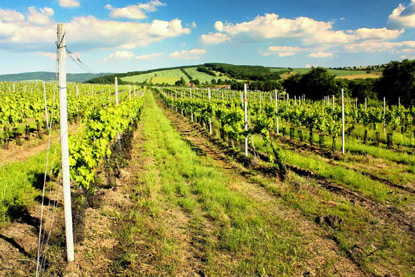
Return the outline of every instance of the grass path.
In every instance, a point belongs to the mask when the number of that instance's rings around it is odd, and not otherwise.
[[[212,159],[208,149],[203,149],[203,141],[199,141],[188,131],[189,136],[180,136],[173,128],[170,121],[156,104],[151,94],[148,94],[143,117],[143,133],[146,137],[142,163],[144,171],[139,180],[137,202],[150,218],[146,221],[142,211],[135,214],[143,226],[152,226],[154,237],[147,236],[150,240],[159,244],[155,253],[161,253],[157,260],[159,268],[154,269],[169,274],[178,275],[191,273],[212,275],[265,274],[275,275],[314,272],[321,274],[327,274],[339,272],[357,275],[361,274],[355,265],[336,251],[336,244],[323,236],[315,225],[277,203],[270,195],[255,185],[251,184],[223,161]]]
[[[206,276],[270,275],[274,276],[310,274],[325,275],[335,274],[359,276],[363,273],[316,224],[282,205],[272,196],[240,174],[234,167],[219,159],[204,146],[205,142],[188,130],[178,133],[173,126],[177,124],[176,120],[170,121],[155,101],[152,94],[147,93],[141,122],[133,141],[132,158],[127,167],[122,170],[122,177],[117,182],[116,189],[99,189],[101,207],[85,210],[85,239],[76,245],[75,263],[68,266],[63,273],[75,272],[93,275],[115,275],[128,276],[136,274],[144,275],[193,276]]]

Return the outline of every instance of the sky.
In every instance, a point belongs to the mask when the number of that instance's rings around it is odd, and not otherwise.
[[[35,1],[23,0],[13,1],[0,0],[0,74],[56,70],[56,23],[65,23],[67,49],[76,54],[89,69],[84,69],[68,58],[68,73],[102,72],[124,72],[214,62],[282,67],[309,67],[313,66],[334,67],[375,65],[387,63],[392,60],[415,59],[415,0],[259,0],[255,1],[241,0],[147,0],[140,1],[120,0],[67,0]]]

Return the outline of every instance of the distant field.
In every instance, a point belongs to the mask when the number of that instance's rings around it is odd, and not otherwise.
[[[288,69],[286,68],[270,68],[270,71],[273,72],[278,72],[285,71]]]
[[[172,85],[182,77],[183,77],[186,82],[189,82],[189,78],[179,69],[171,69],[167,70],[159,71],[156,72],[125,77],[122,78],[123,81],[143,83],[146,79],[149,84],[151,79],[151,84],[159,84],[166,83]],[[226,76],[219,76],[215,77],[205,73],[197,71],[197,67],[183,69],[194,79],[198,79],[202,83],[208,82],[210,83],[212,79],[216,79],[216,80],[220,79],[225,80],[230,78]]]
[[[150,78],[152,84],[158,84],[165,83],[173,85],[176,81],[180,80],[182,76],[187,83],[190,79],[179,69],[169,69],[171,70],[166,70],[160,71],[144,74],[132,76],[130,76],[122,78],[123,81],[134,82],[138,82],[140,83],[145,81],[150,82]]]
[[[366,71],[355,71],[345,70],[327,69],[330,74],[336,75],[336,78],[347,79],[351,80],[353,79],[357,79],[362,78],[360,79],[373,78],[378,78],[382,76],[382,73],[380,72],[366,73]],[[281,79],[286,79],[295,74],[305,74],[307,73],[312,69],[308,68],[294,68],[292,72],[288,73],[281,74]],[[276,72],[278,72],[277,69],[271,69],[271,71]]]
[[[359,71],[341,70],[331,69],[327,69],[329,73],[335,75],[339,77],[344,76],[355,75],[359,75],[367,73],[364,71]],[[297,73],[304,74],[308,73],[311,69],[312,68],[294,68],[293,71]]]
[[[212,79],[216,79],[216,80],[220,79],[224,80],[230,78],[226,76],[220,76],[215,77],[205,73],[197,71],[197,67],[193,67],[191,68],[187,68],[184,70],[194,78],[192,79],[198,79],[201,83],[208,82],[210,83]],[[216,72],[217,75],[220,75],[218,74],[220,73]]]
[[[376,72],[374,73],[367,73],[352,75],[354,74],[343,76],[339,76],[336,78],[342,79],[346,79],[350,80],[362,78],[364,79],[371,78],[379,78],[383,75],[382,74],[381,72]]]

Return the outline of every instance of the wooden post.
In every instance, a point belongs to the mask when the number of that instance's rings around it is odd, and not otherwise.
[[[129,99],[131,100],[132,97],[131,92],[131,85],[129,85]]]
[[[212,118],[209,118],[209,134],[212,134]],[[208,98],[210,104],[211,101],[211,92],[209,87],[208,89]]]
[[[332,95],[332,104],[333,114],[335,111],[335,97],[336,96]]]
[[[70,185],[69,162],[68,139],[67,109],[67,94],[66,71],[66,50],[64,24],[58,24],[57,27],[58,60],[59,84],[60,114],[61,151],[62,159],[62,168],[63,186],[64,202],[65,224],[65,228],[67,252],[67,258],[69,262],[75,261],[74,260],[73,229],[72,224],[71,195]]]
[[[47,103],[47,98],[46,91],[45,82],[43,82],[44,99],[45,109],[45,118],[47,129],[49,130],[48,114]]]
[[[344,110],[344,91],[342,88],[341,92],[342,102],[342,154],[346,153],[345,152],[345,138],[344,131],[345,127]]]
[[[248,104],[247,100],[248,94],[247,89],[247,85],[245,82],[244,87],[244,100],[245,106],[244,104],[245,121],[245,131],[249,130],[248,129],[247,111],[247,106]],[[248,136],[245,136],[245,155],[247,158],[248,154]]]
[[[116,105],[117,107],[119,103],[118,94],[118,81],[116,76],[115,78],[115,95]]]
[[[386,115],[386,99],[387,98],[383,97],[383,133],[387,132],[386,131],[386,117],[385,119]]]
[[[119,104],[118,89],[118,80],[116,76],[115,79],[115,92],[116,102],[116,106],[120,105]],[[121,146],[120,138],[120,134],[118,131],[117,136],[119,146]],[[120,149],[121,151],[121,148]]]
[[[365,96],[365,110],[367,110],[367,98]]]
[[[279,126],[278,111],[278,90],[276,90],[275,93],[275,98],[276,112],[277,118],[276,116],[276,121],[277,135],[279,135]]]
[[[194,120],[193,111],[192,105],[191,107],[191,122],[195,121]],[[192,98],[192,90],[190,87],[190,98]]]

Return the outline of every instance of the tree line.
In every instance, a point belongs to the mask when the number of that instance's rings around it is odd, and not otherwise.
[[[334,75],[329,73],[326,69],[319,67],[312,68],[309,72],[303,75],[299,74],[291,76],[282,82],[283,88],[291,95],[306,95],[307,98],[316,100],[328,95],[334,95],[339,96],[343,88],[346,96],[347,97],[356,97],[360,99],[368,98],[374,100],[382,100],[384,96],[389,104],[397,104],[399,97],[404,105],[415,105],[415,60],[404,60],[400,62],[393,61],[386,65],[383,71],[383,76],[378,79],[357,79],[353,80],[341,79],[336,79]]]

